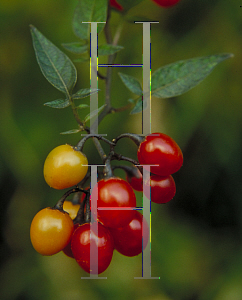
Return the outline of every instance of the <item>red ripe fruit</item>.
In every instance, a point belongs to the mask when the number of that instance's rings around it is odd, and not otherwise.
[[[127,181],[131,186],[134,190],[139,191],[143,191],[143,177],[140,171],[137,169],[136,171],[137,177],[135,176],[131,176],[128,174],[126,175],[126,179]]]
[[[144,230],[143,241],[143,248],[144,250],[147,245],[148,241],[148,227],[147,223],[140,212],[136,211],[133,218],[130,222],[129,224],[124,227],[118,228],[111,228],[110,230],[112,235],[114,239],[114,246],[117,251],[126,256],[132,257],[142,253],[142,219],[143,221]]]
[[[130,184],[121,178],[111,177],[112,178],[104,179],[100,180],[97,185],[98,187],[98,198],[97,203],[98,211],[98,215],[97,217],[104,226],[111,227],[121,227],[127,225],[131,220],[134,214],[134,210],[129,209],[125,209],[129,207],[136,207],[136,199],[135,194]],[[99,208],[113,208],[110,210],[102,210]],[[119,209],[114,209],[117,208],[124,208],[125,210]],[[97,190],[94,186],[94,192]]]
[[[158,5],[164,7],[170,7],[175,5],[181,0],[151,0],[154,2]]]
[[[71,258],[74,258],[71,247],[72,237],[71,238],[71,239],[69,243],[67,245],[62,251],[63,251],[65,255]],[[81,225],[77,223],[75,224],[74,225],[74,231]]]
[[[73,255],[77,262],[81,267],[84,270],[88,273],[92,274],[99,274],[103,272],[107,269],[111,262],[113,254],[114,247],[114,243],[113,238],[109,230],[105,227],[102,224],[98,223],[98,233],[92,230],[91,229],[90,223],[85,223],[77,228],[74,233],[72,237],[71,247]],[[95,247],[94,250],[98,252],[98,259],[94,255],[94,266],[97,268],[98,272],[96,273],[95,270],[90,270],[90,256],[91,258],[90,251],[91,247]],[[90,248],[90,243],[92,245]]]
[[[169,202],[175,195],[176,191],[176,187],[175,182],[172,176],[170,175],[167,177],[163,177],[156,175],[151,175],[150,179],[151,195],[151,201],[155,203],[161,204]]]
[[[176,191],[176,187],[175,182],[172,176],[170,175],[167,177],[162,177],[158,175],[151,175],[150,178],[150,193],[151,201],[158,204],[165,203],[169,202],[175,195]],[[143,177],[139,170],[138,169],[139,178],[135,177],[131,177],[127,176],[127,180],[135,191],[143,191]],[[144,190],[144,192],[147,198],[149,198],[149,194],[148,196]]]
[[[183,155],[181,150],[177,144],[172,138],[165,134],[161,133],[156,133],[147,135],[144,141],[140,143],[137,154],[140,165],[159,165],[157,166],[152,166],[150,172],[161,176],[167,176],[176,172],[180,169],[183,163]]]

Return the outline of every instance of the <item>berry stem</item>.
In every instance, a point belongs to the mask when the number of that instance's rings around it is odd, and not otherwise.
[[[112,160],[113,159],[115,159],[121,161],[119,160],[123,160],[131,163],[137,167],[141,173],[142,175],[143,173],[143,168],[144,167],[140,166],[139,162],[138,162],[135,160],[128,157],[126,157],[120,154],[116,153],[113,152]]]
[[[101,140],[105,142],[111,146],[115,146],[115,144],[102,136],[97,134],[90,134],[81,139],[75,148],[79,151],[83,152],[83,148],[85,143],[89,138],[93,138],[94,141],[94,137],[96,140]]]
[[[90,223],[91,221],[91,216],[90,201],[90,190],[88,190],[88,193],[87,193],[85,198],[83,202],[85,201],[86,203],[86,208],[85,221],[86,223]]]
[[[136,167],[132,166],[120,165],[116,165],[118,166],[114,166],[113,169],[113,170],[118,168],[124,170],[126,172],[127,176],[132,177],[140,178],[139,177],[139,173],[137,169],[139,168],[143,168],[139,166]]]
[[[112,140],[114,141],[112,142],[116,144],[118,141],[119,140],[122,138],[128,137],[130,139],[138,146],[140,145],[140,143],[144,141],[145,137],[141,136],[137,134],[127,133],[126,133],[119,135],[116,139]]]
[[[74,188],[70,190],[69,190],[61,197],[53,208],[53,209],[57,209],[61,211],[63,211],[63,206],[64,202],[68,196],[72,194],[73,193],[79,192],[80,191],[85,192],[84,190],[78,187]]]
[[[113,173],[111,163],[112,158],[114,154],[114,151],[111,150],[109,153],[109,154],[105,161],[105,165],[103,169],[104,178],[106,178],[104,179],[110,178],[114,176]]]
[[[86,216],[84,214],[84,209],[87,202],[88,196],[90,199],[90,190],[85,191],[86,195],[80,206],[79,211],[78,209],[77,215],[73,221],[74,224],[78,224],[77,223],[81,225],[85,223],[86,223]],[[87,209],[86,212],[87,214]]]

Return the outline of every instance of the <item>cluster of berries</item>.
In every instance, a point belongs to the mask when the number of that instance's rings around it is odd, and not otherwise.
[[[62,251],[68,256],[74,258],[85,271],[92,274],[99,274],[105,271],[111,262],[114,249],[126,256],[135,256],[141,253],[147,244],[149,235],[147,222],[136,208],[136,198],[134,190],[141,191],[146,184],[150,186],[150,195],[145,195],[154,203],[166,203],[174,197],[176,190],[175,183],[171,175],[179,170],[183,163],[182,151],[173,139],[163,133],[155,133],[142,137],[138,135],[126,133],[119,136],[111,142],[100,136],[88,136],[82,139],[75,148],[69,145],[61,145],[52,150],[47,157],[44,166],[44,177],[49,186],[58,189],[72,188],[66,192],[53,208],[44,208],[35,215],[31,224],[30,235],[32,244],[36,251],[43,255],[52,255]],[[90,188],[82,188],[90,176],[88,169],[88,159],[82,151],[84,143],[89,137],[98,138],[110,144],[110,154],[104,157],[105,166],[103,170],[103,176],[92,189],[91,198],[90,197]],[[138,162],[114,152],[114,148],[119,139],[129,136],[138,146],[137,156]],[[133,163],[132,167],[123,165],[119,167],[126,171],[126,180],[113,176],[113,168],[110,162],[114,160],[125,160]],[[142,165],[149,165],[151,174],[149,183],[143,182]],[[97,260],[92,261],[92,266],[96,266],[94,271],[90,264],[90,248],[97,249]],[[91,205],[91,199],[97,199],[97,207]],[[67,200],[68,195],[74,194],[72,201]]]

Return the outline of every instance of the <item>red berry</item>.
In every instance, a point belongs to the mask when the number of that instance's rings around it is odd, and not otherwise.
[[[133,210],[102,210],[98,209],[107,207],[112,208],[120,207],[121,208],[136,207],[136,198],[133,190],[131,186],[124,180],[120,178],[113,177],[106,179],[100,180],[97,185],[98,187],[98,198],[97,202],[98,212],[98,218],[103,225],[109,227],[120,227],[124,226],[128,224],[132,218],[134,214]],[[94,192],[97,190],[94,186]]]
[[[160,6],[165,7],[169,7],[174,5],[178,3],[180,0],[151,0],[153,1]]]
[[[133,176],[131,176],[128,174],[126,175],[126,179],[133,189],[137,191],[143,191],[143,178],[141,172],[137,169],[136,171],[137,177]]]
[[[71,239],[69,243],[67,245],[62,251],[64,252],[64,254],[71,258],[74,258],[71,247],[72,237],[71,238]],[[73,234],[74,232],[74,231],[81,225],[77,223],[75,224],[74,225],[74,229]]]
[[[121,5],[115,0],[110,0],[110,6],[120,11],[124,10],[123,9],[122,5]]]
[[[170,175],[167,177],[163,177],[156,175],[151,175],[150,179],[151,195],[151,200],[152,202],[161,204],[162,203],[166,203],[170,201],[175,195],[176,191],[176,187],[175,182],[172,176]]]
[[[163,176],[167,176],[176,172],[180,169],[183,163],[183,155],[181,150],[177,144],[172,138],[165,134],[161,133],[156,133],[147,135],[144,141],[140,143],[137,154],[140,165],[159,165],[151,167],[151,172],[158,175]]]
[[[107,269],[111,262],[113,254],[114,247],[114,243],[113,238],[109,230],[105,227],[102,224],[98,223],[98,233],[90,230],[90,223],[85,223],[77,228],[74,232],[72,238],[71,247],[73,255],[77,262],[81,267],[85,271],[92,274],[99,274],[103,272]],[[92,246],[97,247],[98,255],[98,260],[95,256],[95,259],[94,263],[98,270],[98,273],[96,273],[90,269],[90,245],[92,242]]]
[[[111,228],[110,230],[112,235],[114,239],[114,246],[117,251],[124,255],[129,257],[138,255],[138,254],[142,253],[142,219],[143,221],[144,230],[143,241],[143,248],[144,250],[147,245],[148,241],[148,226],[146,221],[143,217],[141,213],[137,211],[136,210],[133,218],[130,222],[129,224],[124,227],[118,228]]]
[[[175,182],[172,176],[170,175],[167,177],[162,177],[158,175],[151,175],[150,178],[150,193],[151,201],[155,203],[166,203],[170,201],[175,195],[176,191],[176,187]],[[143,177],[139,170],[138,171],[140,176],[139,178],[135,177],[128,177],[127,175],[127,180],[130,184],[134,190],[141,191],[143,191]],[[148,196],[145,192],[146,197],[148,198],[149,194]]]

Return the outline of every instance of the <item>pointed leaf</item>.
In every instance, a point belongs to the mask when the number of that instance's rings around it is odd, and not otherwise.
[[[131,98],[127,100],[129,101],[128,102],[132,103],[130,104],[135,104],[135,100]]]
[[[135,106],[130,113],[131,114],[136,114],[142,112],[142,110],[143,110],[147,108],[147,104],[145,102],[143,105],[143,102],[142,97],[139,97],[137,101]],[[143,106],[144,104],[144,108]]]
[[[75,11],[73,21],[73,28],[76,35],[82,39],[87,40],[89,39],[90,25],[91,24],[83,23],[81,22],[105,22],[107,18],[107,0],[81,0],[78,4]],[[105,25],[104,23],[100,23],[102,24],[98,24],[98,33],[100,33],[103,29]]]
[[[80,90],[71,97],[74,99],[80,99],[90,96],[92,94],[94,94],[98,92],[100,90],[98,89],[91,89],[90,91],[90,88],[85,88],[87,89],[82,89]]]
[[[62,44],[63,47],[69,51],[76,54],[81,54],[87,52],[88,48],[87,43],[83,41],[84,42],[80,42],[66,43]]]
[[[63,132],[59,133],[64,135],[65,134],[72,134],[77,133],[83,130],[79,129],[72,129],[74,130],[64,131],[66,132]]]
[[[43,74],[50,83],[59,90],[69,96],[69,94],[76,82],[77,76],[77,72],[75,67],[69,58],[59,49],[51,42],[40,33],[35,27],[31,25],[31,31],[34,49],[40,67]]]
[[[124,48],[123,46],[108,44],[104,44],[106,45],[100,45],[98,48],[98,56],[105,55],[111,55],[116,53]]]
[[[89,114],[85,117],[84,122],[85,123],[95,116],[99,114],[100,111],[101,113],[101,110],[107,105],[105,104],[99,108],[98,109],[93,111],[93,112],[90,113],[92,114]]]
[[[75,108],[81,109],[89,107],[89,105],[85,104],[81,104]]]
[[[69,100],[67,98],[66,100],[62,99],[57,99],[59,100],[55,100],[50,102],[48,102],[43,105],[48,106],[54,108],[60,109],[68,107],[70,104]]]
[[[139,82],[135,77],[121,73],[118,73],[126,87],[132,92],[137,95],[141,96],[143,92],[142,89],[142,88]]]
[[[222,54],[218,55],[213,55],[205,57],[191,59],[179,61],[169,65],[160,68],[153,73],[151,78],[152,90],[152,95],[161,98],[168,98],[180,95],[188,91],[194,87],[198,84],[209,75],[216,65],[226,59],[233,56],[230,54]]]

